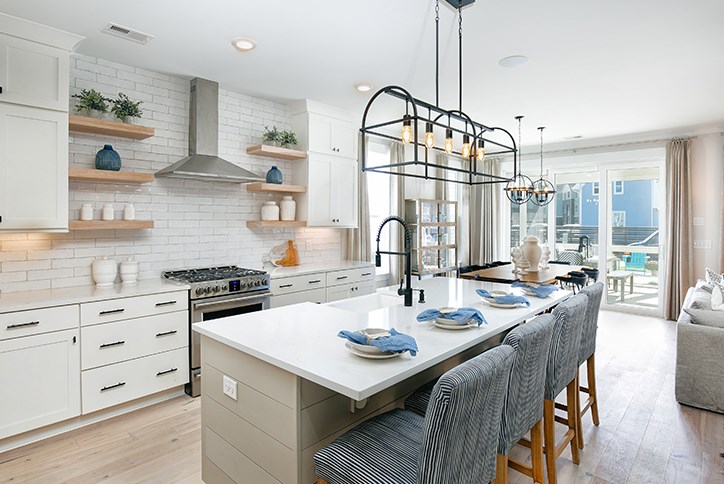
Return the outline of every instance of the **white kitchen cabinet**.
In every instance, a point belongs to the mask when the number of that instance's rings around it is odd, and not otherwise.
[[[327,302],[331,302],[370,294],[375,293],[375,285],[374,281],[368,281],[366,282],[360,282],[344,284],[327,288],[327,295],[326,293]]]
[[[308,226],[313,227],[356,227],[358,223],[358,164],[356,160],[310,153],[308,159],[308,195],[306,204],[300,204],[300,210],[306,209]]]
[[[354,124],[344,120],[315,113],[308,113],[308,126],[306,136],[308,151],[324,154],[328,154],[357,159],[357,130]]]
[[[319,304],[327,302],[326,295],[326,289],[323,287],[318,289],[306,290],[287,294],[275,295],[271,296],[270,301],[270,308],[274,308],[279,307],[306,302],[310,302]]]
[[[0,396],[0,439],[80,415],[80,344],[78,340],[79,330],[77,329],[67,330],[0,341]]]
[[[0,103],[0,232],[29,231],[66,232],[68,227],[68,120],[67,113],[4,103]]]
[[[270,302],[270,308],[280,307],[304,302],[323,303],[374,293],[375,289],[375,268],[371,265],[346,269],[328,270],[294,276],[276,278],[272,277],[271,284],[272,296]]]

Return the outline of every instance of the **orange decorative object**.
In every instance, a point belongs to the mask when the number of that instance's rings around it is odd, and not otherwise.
[[[286,267],[299,265],[299,260],[298,251],[293,241],[289,240],[287,243],[287,247],[286,252],[284,257],[276,261],[274,265],[278,265]]]

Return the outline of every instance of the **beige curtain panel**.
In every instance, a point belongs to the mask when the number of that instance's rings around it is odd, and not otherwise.
[[[345,259],[352,260],[371,261],[371,246],[370,221],[369,200],[367,186],[367,173],[362,171],[361,166],[358,175],[358,192],[359,196],[358,219],[358,228],[346,230],[346,236]],[[362,143],[359,143],[360,151]]]
[[[487,185],[475,185],[470,188],[470,235],[470,264],[481,264],[496,261],[498,252],[498,242],[497,231],[499,227],[499,214],[502,191],[499,184],[491,184]],[[496,157],[485,160],[484,172],[496,176],[500,176],[500,161]]]

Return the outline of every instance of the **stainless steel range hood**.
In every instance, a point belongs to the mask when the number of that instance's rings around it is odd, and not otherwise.
[[[191,83],[189,134],[189,156],[157,172],[155,176],[211,181],[242,183],[265,181],[265,178],[218,157],[218,83],[200,78],[193,78]]]

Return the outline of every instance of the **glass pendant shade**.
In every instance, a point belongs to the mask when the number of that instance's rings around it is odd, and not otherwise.
[[[476,152],[475,154],[478,161],[484,161],[485,157],[485,153],[484,142],[483,140],[479,140],[477,145]]]
[[[453,152],[453,134],[451,129],[446,129],[445,150],[445,152],[449,154]]]
[[[521,174],[518,174],[509,181],[505,189],[507,197],[512,203],[519,204],[526,203],[532,197],[532,182],[529,177]]]
[[[425,140],[425,145],[428,149],[432,149],[434,146],[434,138],[433,127],[432,123],[427,122],[429,123],[426,123]]]
[[[403,126],[401,136],[402,141],[407,144],[411,142],[413,137],[411,122],[411,118],[409,115],[405,115],[403,119]]]
[[[463,135],[463,141],[461,149],[461,156],[464,158],[469,158],[470,156],[470,137],[467,135]]]

